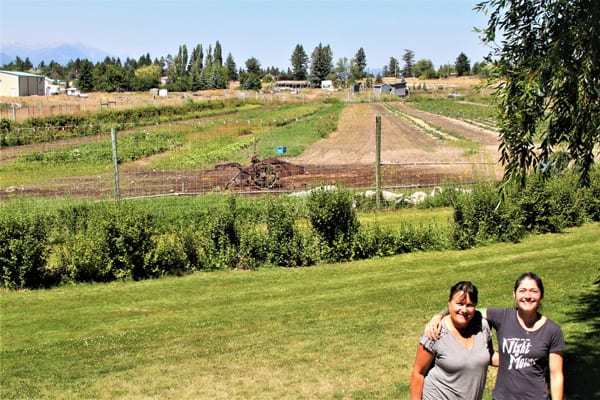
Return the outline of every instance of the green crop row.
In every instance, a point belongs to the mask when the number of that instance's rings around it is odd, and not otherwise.
[[[34,117],[21,122],[16,122],[5,119],[0,120],[0,147],[14,146],[37,143],[44,143],[69,138],[93,135],[106,131],[107,127],[117,127],[179,120],[206,117],[217,114],[221,115],[231,113],[241,108],[247,108],[246,104],[238,100],[217,101],[209,102],[196,102],[189,100],[182,105],[172,106],[146,106],[132,109],[118,110],[110,110],[99,113],[75,115],[58,115],[47,117]]]

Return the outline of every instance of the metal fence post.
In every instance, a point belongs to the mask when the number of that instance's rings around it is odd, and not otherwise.
[[[381,116],[377,115],[376,118],[376,208],[378,209],[380,208],[381,186]]]
[[[117,139],[117,133],[116,128],[111,128],[112,153],[113,158],[114,178],[115,196],[115,200],[120,200],[119,176],[118,167]]]

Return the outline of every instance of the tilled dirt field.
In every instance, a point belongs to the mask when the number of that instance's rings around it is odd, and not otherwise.
[[[467,183],[483,179],[500,179],[502,171],[498,164],[498,137],[496,133],[465,122],[415,110],[402,103],[389,103],[394,108],[387,108],[381,103],[358,103],[348,105],[341,115],[337,130],[327,138],[313,144],[299,157],[281,157],[287,162],[304,170],[303,174],[283,171],[271,190],[285,192],[302,190],[319,185],[341,185],[354,188],[375,187],[375,143],[376,117],[381,116],[382,143],[381,152],[383,186],[390,188],[422,187],[442,184],[446,182]],[[168,195],[184,195],[231,190],[252,193],[265,192],[253,186],[227,184],[240,170],[234,166],[208,170],[162,171],[153,170],[142,163],[120,166],[119,185],[121,198]],[[59,179],[38,184],[1,189],[0,198],[15,195],[46,196],[68,196],[86,198],[111,198],[115,196],[113,174],[95,176]],[[451,136],[444,140],[427,132],[438,127],[478,142],[478,151],[474,154],[468,154],[463,147],[453,145]],[[6,149],[0,160],[9,160],[24,148]]]

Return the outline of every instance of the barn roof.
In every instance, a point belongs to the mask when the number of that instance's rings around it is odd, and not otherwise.
[[[44,76],[30,73],[20,71],[0,70],[0,74],[1,73],[18,76],[29,77],[33,77],[44,78]]]

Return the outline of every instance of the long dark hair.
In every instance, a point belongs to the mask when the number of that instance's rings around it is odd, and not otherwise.
[[[530,279],[535,281],[540,291],[541,297],[542,299],[544,296],[544,285],[543,287],[542,279],[536,274],[532,272],[527,272],[520,275],[515,282],[514,289],[515,293],[522,282],[522,281],[526,279]]]
[[[475,304],[479,303],[478,302],[478,291],[477,287],[473,285],[470,281],[460,281],[451,287],[448,301],[451,301],[455,294],[459,292],[463,292],[465,296],[468,296],[470,300]]]

